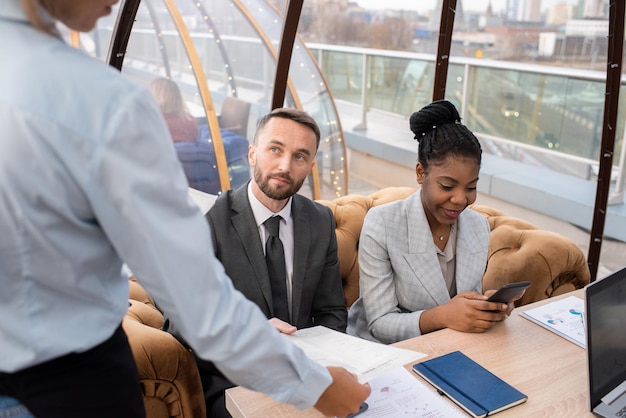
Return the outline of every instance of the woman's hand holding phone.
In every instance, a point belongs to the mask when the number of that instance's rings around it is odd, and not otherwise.
[[[531,281],[524,281],[520,282],[510,283],[504,285],[497,291],[490,296],[487,300],[489,302],[496,302],[508,304],[512,302],[522,296],[525,290],[531,285]]]
[[[513,303],[517,300],[522,297],[526,289],[531,285],[531,281],[523,281],[521,282],[509,283],[504,285],[498,290],[490,296],[488,297],[487,302],[491,302],[502,303],[508,305],[507,316],[511,312],[514,307]]]

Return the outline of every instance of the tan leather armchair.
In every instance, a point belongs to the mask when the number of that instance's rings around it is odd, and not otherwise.
[[[131,277],[129,297],[130,307],[123,321],[123,327],[128,337],[132,352],[138,368],[147,418],[191,417],[198,418],[206,418],[205,403],[199,373],[192,354],[171,335],[163,330],[164,316],[156,307],[153,300],[135,279]]]
[[[590,272],[584,255],[578,246],[567,238],[556,233],[539,229],[527,222],[485,206],[473,205],[471,208],[482,214],[488,219],[491,230],[487,269],[483,277],[483,289],[496,289],[507,283],[528,280],[533,283],[517,303],[519,306],[582,288],[590,282]]]
[[[334,216],[336,224],[336,232],[338,244],[338,255],[340,262],[340,267],[346,304],[349,308],[359,296],[358,243],[364,218],[368,210],[374,206],[405,198],[415,192],[415,188],[403,187],[395,187],[382,189],[368,196],[356,195],[348,195],[332,200],[318,200],[318,202],[330,208]]]

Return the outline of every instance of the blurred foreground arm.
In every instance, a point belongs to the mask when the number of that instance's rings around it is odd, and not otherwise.
[[[342,417],[348,414],[357,412],[362,402],[366,400],[371,391],[369,384],[360,384],[355,376],[345,369],[338,367],[327,367],[333,378],[333,382],[323,394],[314,407],[327,416],[338,416]]]

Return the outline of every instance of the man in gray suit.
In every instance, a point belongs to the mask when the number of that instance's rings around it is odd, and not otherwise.
[[[210,223],[216,256],[223,264],[235,287],[249,299],[257,304],[279,331],[290,333],[300,328],[322,325],[342,332],[346,330],[347,313],[340,274],[334,218],[329,208],[297,194],[315,163],[315,157],[320,139],[320,131],[314,119],[304,112],[294,109],[282,108],[265,115],[259,122],[253,143],[249,148],[249,162],[254,171],[253,180],[237,189],[225,192],[217,200],[206,217]],[[279,231],[280,239],[284,247],[286,278],[286,314],[276,315],[270,274],[267,267],[264,249],[269,233],[263,222],[273,216],[281,216]],[[202,360],[199,364],[205,392],[208,416],[228,416],[224,408],[223,390],[233,385]]]

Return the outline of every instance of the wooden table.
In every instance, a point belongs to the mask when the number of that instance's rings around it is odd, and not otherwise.
[[[509,318],[483,334],[464,333],[446,329],[400,342],[396,346],[428,354],[422,361],[457,350],[461,351],[528,396],[528,402],[497,414],[499,418],[515,417],[593,417],[589,410],[586,357],[586,350],[543,328],[519,316],[519,312],[567,296],[574,295],[584,298],[583,289],[515,309]],[[312,408],[301,412],[292,406],[278,403],[267,396],[241,387],[226,390],[226,403],[228,411],[236,418],[253,417],[311,417],[319,418],[324,416]],[[412,363],[404,367],[410,370]]]

